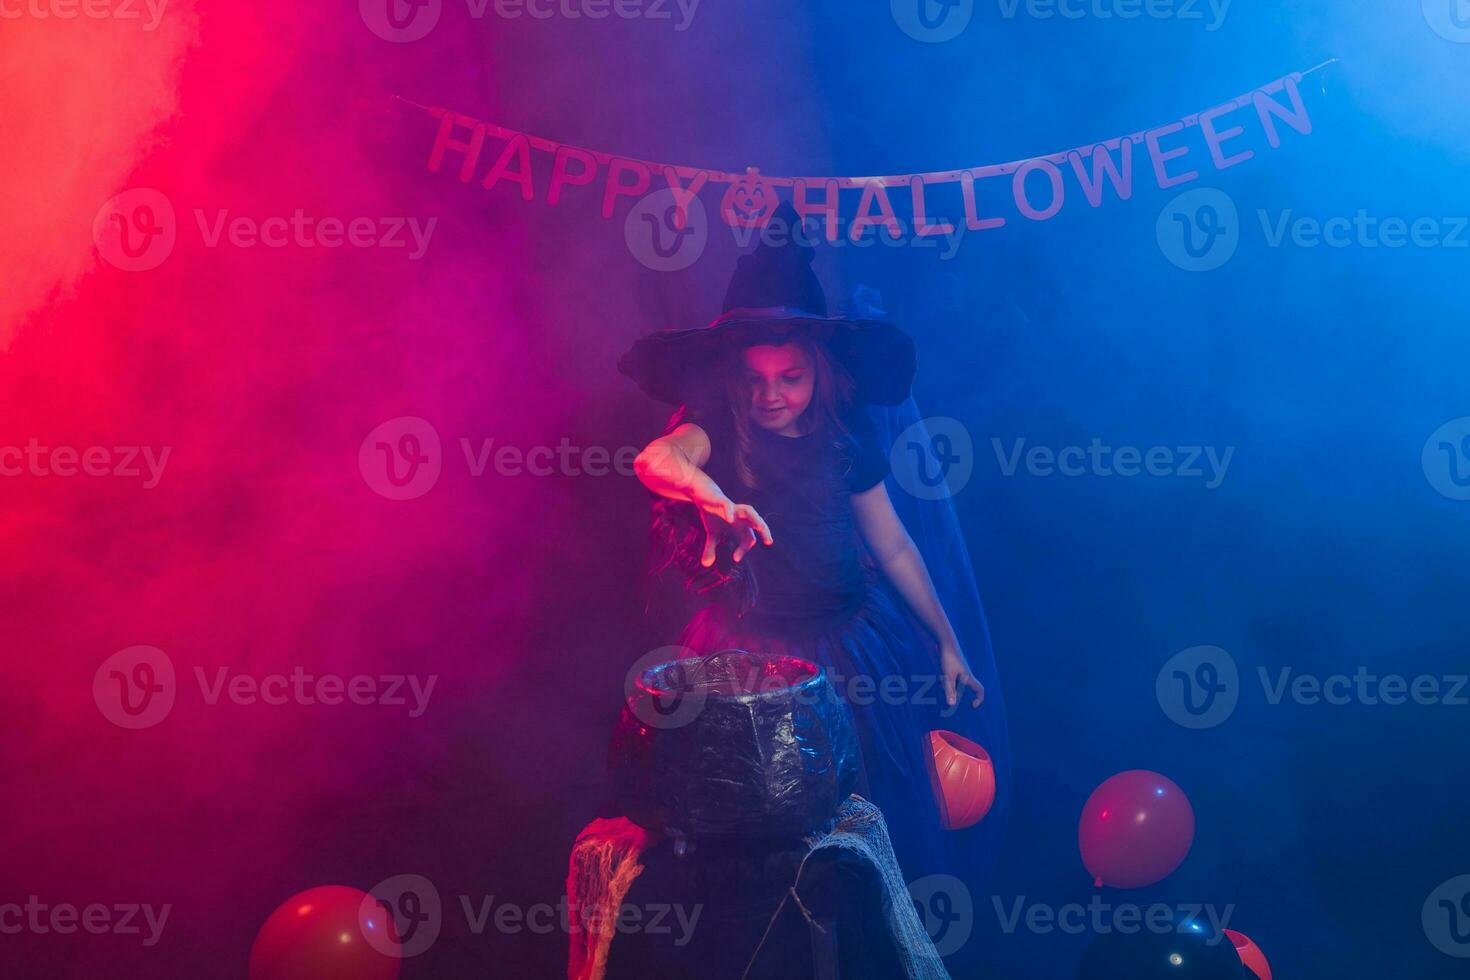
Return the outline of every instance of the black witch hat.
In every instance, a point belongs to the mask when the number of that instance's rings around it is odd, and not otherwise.
[[[772,215],[771,224],[791,232],[775,243],[764,233],[756,250],[740,258],[725,295],[722,315],[705,327],[657,332],[638,340],[621,359],[618,368],[652,398],[672,404],[686,404],[708,394],[710,384],[727,352],[759,344],[782,345],[803,334],[820,341],[853,379],[856,399],[867,404],[896,405],[908,398],[916,366],[915,346],[908,334],[890,323],[866,318],[828,317],[825,295],[811,267],[814,249],[799,242],[800,220],[790,203],[783,202]]]

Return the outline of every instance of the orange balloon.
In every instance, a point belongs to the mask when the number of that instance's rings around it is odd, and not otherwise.
[[[994,802],[996,791],[994,767],[988,752],[978,744],[955,733],[943,730],[934,730],[929,733],[931,756],[931,779],[941,815],[942,824],[946,829],[959,830],[976,824],[987,814]]]
[[[1250,939],[1242,933],[1227,929],[1223,931],[1234,945],[1237,952],[1245,966],[1253,972],[1259,980],[1272,980],[1272,974],[1268,963],[1259,947]]]
[[[250,953],[248,980],[397,980],[402,958],[379,950],[397,951],[398,943],[389,914],[358,889],[336,885],[311,888],[291,897],[270,915],[258,933]]]

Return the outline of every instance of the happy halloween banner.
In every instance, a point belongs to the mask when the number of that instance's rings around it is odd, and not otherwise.
[[[440,107],[419,106],[440,121],[428,161],[428,171],[439,173],[454,156],[462,183],[477,179],[489,191],[503,184],[516,187],[526,202],[539,196],[532,164],[532,150],[552,155],[550,171],[543,188],[545,203],[556,207],[570,188],[593,187],[603,219],[612,218],[620,198],[637,199],[652,191],[667,189],[674,203],[676,228],[684,228],[689,203],[709,185],[725,185],[718,213],[733,228],[760,228],[768,221],[778,201],[777,189],[787,189],[797,214],[822,221],[828,241],[834,241],[845,218],[853,242],[874,226],[884,227],[894,239],[902,234],[891,194],[906,195],[911,203],[913,232],[919,236],[949,234],[953,224],[929,220],[930,188],[958,184],[967,228],[974,231],[1004,226],[1005,217],[981,214],[976,185],[990,191],[1009,176],[1008,193],[1020,215],[1039,222],[1058,215],[1068,198],[1062,167],[1071,169],[1089,206],[1100,207],[1107,184],[1121,201],[1132,197],[1136,156],[1145,155],[1154,181],[1161,190],[1199,179],[1200,173],[1188,159],[1191,149],[1177,140],[1186,127],[1198,126],[1215,170],[1224,170],[1252,159],[1256,150],[1226,145],[1246,137],[1246,126],[1259,126],[1272,150],[1281,147],[1281,124],[1305,136],[1313,130],[1299,87],[1301,80],[1335,62],[1335,58],[1305,71],[1290,73],[1219,105],[1149,129],[1058,152],[1005,163],[934,172],[870,176],[770,176],[752,168],[736,173],[645,160],[571,145],[489,123]],[[491,139],[502,142],[491,161],[485,145]],[[1045,180],[1028,180],[1039,173]]]

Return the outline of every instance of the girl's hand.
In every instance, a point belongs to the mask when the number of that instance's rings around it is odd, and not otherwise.
[[[734,554],[734,561],[740,562],[759,540],[768,546],[774,542],[767,523],[752,506],[734,503],[722,493],[695,500],[706,535],[701,561],[702,567],[710,567],[716,559],[717,546],[724,536],[733,532],[738,542]]]
[[[974,677],[966,657],[956,644],[943,644],[940,649],[940,662],[944,688],[948,705],[952,707],[957,703],[957,691],[967,688],[976,692],[971,707],[978,707],[984,699],[985,690],[982,684]]]

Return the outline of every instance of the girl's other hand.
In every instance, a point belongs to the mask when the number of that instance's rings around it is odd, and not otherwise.
[[[765,521],[753,507],[743,504],[736,504],[722,494],[696,501],[706,536],[701,562],[702,567],[709,567],[714,564],[718,545],[725,535],[733,532],[737,540],[734,561],[739,562],[755,545],[758,539],[766,545],[774,543],[771,532]]]
[[[940,660],[944,688],[948,705],[953,706],[957,703],[958,691],[968,688],[976,693],[971,707],[978,707],[984,699],[985,691],[983,686],[974,676],[966,657],[956,644],[941,645]]]

